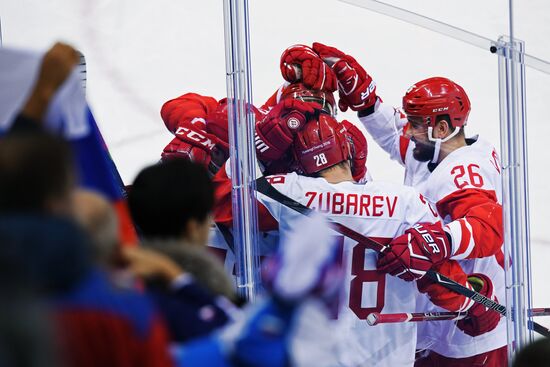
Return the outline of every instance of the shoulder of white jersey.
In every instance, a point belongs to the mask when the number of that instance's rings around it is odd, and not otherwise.
[[[381,194],[391,194],[401,196],[413,196],[416,191],[414,188],[398,183],[381,180],[372,180],[374,181],[369,181],[364,184],[364,191],[367,191],[372,194],[380,193]]]
[[[283,174],[279,174],[267,176],[265,177],[268,182],[278,191],[286,196],[293,197],[296,190],[296,183],[301,176],[294,172]],[[257,197],[265,204],[266,200],[270,201],[274,201],[274,200],[262,194]]]
[[[403,198],[408,201],[414,203],[420,202],[424,202],[424,198],[418,190],[414,187],[398,183],[385,181],[372,181],[365,184],[366,185],[370,185],[366,188],[372,193],[383,193],[396,195]]]
[[[421,196],[419,192],[413,187],[404,185],[399,183],[384,181],[371,181],[364,184],[364,192],[368,193],[369,195],[396,196],[404,200],[407,206],[412,206],[416,205],[419,200]]]
[[[370,195],[393,196],[399,198],[400,204],[396,206],[396,213],[401,213],[396,217],[400,217],[403,222],[400,234],[407,228],[419,222],[428,222],[432,223],[441,220],[435,208],[428,200],[413,187],[391,182],[379,181],[375,181],[365,184],[365,189]]]
[[[437,202],[455,191],[467,189],[476,189],[494,191],[500,192],[501,180],[500,176],[501,172],[500,160],[495,148],[491,144],[484,140],[480,139],[476,136],[473,143],[464,147],[458,149],[447,156],[436,168],[429,177],[426,187],[425,194],[432,202]]]
[[[297,181],[300,176],[296,173],[294,172],[290,172],[285,174],[280,174],[270,175],[265,177],[268,182],[280,191],[282,190],[280,189],[290,185]]]

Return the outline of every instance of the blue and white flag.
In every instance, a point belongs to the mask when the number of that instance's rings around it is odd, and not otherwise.
[[[105,144],[92,113],[87,103],[81,81],[79,71],[76,67],[54,96],[47,111],[44,123],[47,129],[66,138],[71,144],[74,151],[80,186],[89,189],[97,191],[108,197],[118,210],[124,240],[133,241],[135,237],[124,202],[124,196],[123,183]],[[0,48],[0,135],[6,134],[31,93],[39,73],[43,54],[5,48]]]

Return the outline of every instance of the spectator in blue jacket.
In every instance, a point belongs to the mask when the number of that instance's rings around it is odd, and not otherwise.
[[[135,224],[142,236],[142,249],[133,248],[125,249],[125,254],[133,269],[146,279],[146,288],[153,296],[166,321],[173,341],[178,342],[185,342],[197,337],[206,335],[229,322],[234,309],[229,301],[235,294],[231,281],[220,263],[206,248],[211,222],[211,213],[214,201],[213,186],[206,170],[198,164],[182,159],[175,159],[145,168],[137,176],[128,195],[128,202],[131,215]]]

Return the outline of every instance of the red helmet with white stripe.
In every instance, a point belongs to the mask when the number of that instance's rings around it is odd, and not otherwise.
[[[407,116],[421,118],[424,123],[429,127],[434,127],[438,116],[445,115],[449,115],[451,121],[452,127],[459,128],[466,125],[468,116],[470,111],[470,102],[466,93],[462,87],[449,79],[441,77],[433,77],[418,82],[408,89],[403,99],[403,109]]]
[[[406,114],[409,121],[417,122],[421,122],[427,126],[427,136],[430,141],[435,143],[431,161],[437,163],[440,156],[441,144],[447,142],[459,133],[461,128],[466,125],[468,116],[470,111],[470,102],[466,93],[461,86],[446,78],[440,77],[433,77],[420,81],[408,89],[403,99],[403,109]],[[439,117],[449,116],[452,132],[444,138],[437,138],[432,134]]]
[[[308,121],[301,131],[298,132],[293,143],[293,151],[295,159],[302,173],[307,174],[313,174],[344,161],[351,159],[349,141],[345,126],[339,123],[332,117],[325,113],[321,113],[318,119]]]

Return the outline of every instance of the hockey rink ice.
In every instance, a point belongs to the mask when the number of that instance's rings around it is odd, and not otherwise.
[[[157,161],[163,148],[171,138],[160,118],[159,111],[163,102],[186,92],[195,92],[220,98],[226,95],[222,1],[213,0],[187,1],[163,0],[151,1],[139,0],[0,0],[0,16],[3,45],[44,50],[58,40],[69,42],[85,54],[87,61],[87,95],[106,142],[125,182],[130,182],[143,166]],[[254,104],[261,105],[283,81],[279,71],[279,57],[284,48],[297,43],[310,44],[315,41],[335,46],[356,58],[377,83],[377,93],[387,103],[400,106],[402,96],[412,82],[431,76],[445,76],[461,84],[469,95],[472,107],[466,131],[467,135],[479,134],[500,149],[497,55],[418,27],[335,0],[250,1],[251,53]],[[533,307],[550,307],[550,167],[548,163],[550,131],[548,108],[550,92],[550,75],[526,68],[531,240],[532,245]],[[386,2],[453,25],[494,40],[508,32],[508,2],[493,0],[478,1],[384,0]],[[546,0],[531,0],[515,2],[515,37],[526,42],[526,53],[550,61],[550,3]],[[368,167],[375,179],[402,182],[403,171],[367,136],[369,146]],[[339,114],[338,118],[359,122],[353,112]],[[550,328],[550,317],[542,317],[535,320]]]

